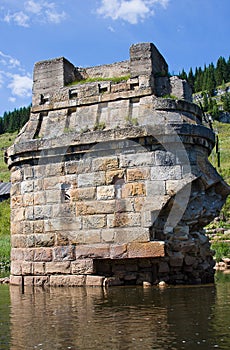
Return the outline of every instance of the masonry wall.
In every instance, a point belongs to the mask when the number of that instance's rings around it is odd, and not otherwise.
[[[8,164],[11,170],[11,233],[12,237],[11,270],[11,283],[27,285],[103,285],[157,283],[162,280],[168,283],[204,283],[213,281],[214,271],[213,255],[203,227],[216,216],[229,192],[229,188],[208,161],[208,157],[215,143],[214,133],[202,125],[202,114],[199,107],[189,102],[191,94],[185,82],[167,77],[167,64],[153,44],[146,43],[134,45],[130,48],[130,60],[121,63],[121,70],[129,68],[130,76],[118,83],[111,81],[100,81],[71,85],[81,72],[64,58],[41,62],[35,65],[33,99],[30,120],[18,136],[14,145],[8,149]],[[165,91],[177,93],[180,99],[162,98]],[[92,67],[91,74],[97,75],[100,69]],[[116,63],[109,68],[114,72],[120,64]],[[108,69],[108,65],[101,67],[101,76]]]

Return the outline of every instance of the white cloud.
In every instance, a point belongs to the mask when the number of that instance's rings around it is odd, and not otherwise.
[[[28,1],[24,4],[26,4],[27,11],[32,13],[37,14],[41,13],[42,8],[42,4],[37,1],[36,2],[31,0],[32,1]]]
[[[108,29],[109,31],[114,32],[115,32],[115,29],[111,26],[109,26]]]
[[[12,74],[11,77],[11,81],[8,85],[7,87],[11,89],[13,95],[17,96],[18,97],[27,97],[31,96],[32,85],[33,81],[30,76],[26,75],[23,76],[18,74]]]
[[[9,97],[8,101],[12,103],[15,103],[16,102],[16,98],[11,96],[12,97]]]
[[[0,70],[0,89],[3,85],[4,79],[3,74]]]
[[[14,22],[16,25],[24,27],[29,27],[29,18],[26,14],[21,11],[20,12],[16,12],[11,14],[9,13],[6,15],[5,16],[3,20],[8,23]]]
[[[109,17],[115,20],[121,19],[128,22],[132,24],[137,24],[140,20],[144,20],[145,18],[154,14],[154,9],[157,4],[165,8],[166,8],[170,0],[112,0],[114,1],[108,0],[101,0],[101,6],[97,10],[98,14],[104,17]]]
[[[47,10],[46,13],[47,20],[51,23],[57,24],[59,23],[66,18],[66,15],[64,11],[60,13],[59,13],[55,11]]]
[[[20,67],[20,61],[15,58],[12,57],[12,56],[5,54],[1,51],[0,52],[0,64],[4,65],[5,67],[7,64],[8,68],[11,68]]]
[[[23,4],[18,4],[20,10],[16,11],[12,6],[10,9],[10,4],[7,8],[7,15],[6,13],[2,20],[8,23],[13,23],[19,26],[28,27],[35,23],[51,23],[58,24],[66,18],[66,12],[58,10],[56,4],[52,2],[41,0],[33,1],[35,0],[29,0],[22,3]],[[3,12],[6,8],[7,4],[6,6],[1,8]]]

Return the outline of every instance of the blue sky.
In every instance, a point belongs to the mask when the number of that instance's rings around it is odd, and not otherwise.
[[[176,74],[184,68],[187,72],[190,67],[203,66],[204,64],[215,63],[220,56],[229,57],[230,53],[230,42],[229,38],[230,24],[229,20],[230,8],[230,0],[83,0],[0,0],[0,115],[15,108],[29,105],[31,101],[33,69],[35,62],[62,56],[66,57],[76,66],[84,67],[115,62],[128,59],[129,55],[129,48],[133,43],[144,42],[153,42],[168,62],[170,73]]]

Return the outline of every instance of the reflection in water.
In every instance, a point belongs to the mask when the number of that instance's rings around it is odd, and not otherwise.
[[[160,349],[187,349],[191,350],[199,348],[208,350],[213,348],[230,349],[229,329],[230,309],[230,281],[211,286],[187,287],[178,287],[161,290],[152,287],[144,289],[140,287],[116,287],[106,290],[98,288],[80,288],[32,289],[26,288],[23,295],[17,286],[10,286],[11,310],[10,314],[11,326],[6,321],[4,332],[0,330],[0,349],[22,350],[33,349],[47,350],[54,349],[79,349],[93,350],[108,349]],[[0,311],[6,314],[5,321],[9,317],[9,305],[3,310],[1,302],[4,293],[9,290],[0,286]],[[0,325],[4,321],[4,317],[0,314]],[[6,306],[9,301],[6,296]]]

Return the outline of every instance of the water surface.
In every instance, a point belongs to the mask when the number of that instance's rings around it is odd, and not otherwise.
[[[134,287],[114,287],[109,289],[74,287],[76,288],[55,288],[39,289],[26,288],[24,295],[18,286],[0,286],[0,349],[22,350],[37,349],[41,350],[70,349],[82,350],[119,349],[123,350],[136,349],[146,350],[153,349],[187,349],[191,350],[204,349],[230,349],[230,275],[223,275],[219,274],[215,285],[188,287],[171,287],[166,289]]]

